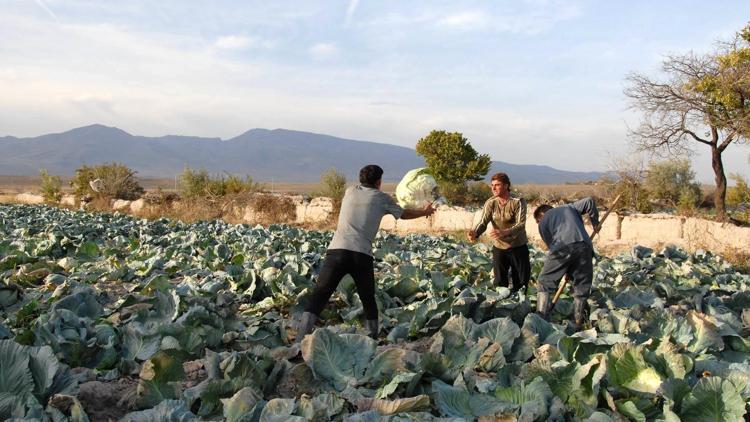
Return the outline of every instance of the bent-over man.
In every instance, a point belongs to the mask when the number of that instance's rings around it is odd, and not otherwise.
[[[378,311],[374,292],[375,287],[372,248],[372,244],[384,215],[391,214],[397,219],[411,219],[428,216],[434,213],[434,209],[430,203],[422,209],[403,209],[387,194],[380,190],[383,172],[382,168],[376,165],[367,165],[360,170],[359,178],[360,184],[347,189],[343,198],[336,230],[327,251],[315,288],[310,297],[307,306],[298,323],[296,340],[299,341],[313,330],[315,322],[343,277],[348,273],[354,279],[366,318],[366,327],[371,337],[377,338],[379,331]]]
[[[549,249],[538,279],[537,312],[546,320],[550,309],[550,294],[555,292],[562,277],[566,275],[572,279],[574,295],[574,320],[576,329],[580,329],[584,321],[593,280],[593,248],[591,239],[585,229],[582,215],[587,213],[594,228],[599,226],[598,210],[593,199],[589,197],[573,203],[554,208],[546,204],[538,206],[534,212],[534,218],[538,224],[540,236]]]

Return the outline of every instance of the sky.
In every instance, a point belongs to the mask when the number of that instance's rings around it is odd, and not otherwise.
[[[134,135],[161,136],[168,134],[231,138],[253,128],[283,128],[412,147],[433,129],[462,132],[479,152],[489,154],[492,159],[519,164],[541,164],[567,170],[608,170],[634,153],[628,141],[628,127],[636,127],[640,115],[630,108],[624,93],[626,75],[633,71],[660,78],[660,64],[666,55],[710,51],[718,40],[726,40],[750,21],[750,1],[533,0],[497,1],[392,1],[385,0],[269,1],[197,1],[0,0],[0,136],[38,136],[96,123],[120,128]],[[725,153],[727,173],[736,172],[750,178],[750,146],[732,145]],[[697,144],[691,157],[699,180],[712,183],[713,178],[707,146]]]

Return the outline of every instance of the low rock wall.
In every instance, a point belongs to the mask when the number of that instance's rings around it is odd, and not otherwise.
[[[611,213],[594,242],[600,247],[608,247],[623,248],[638,245],[650,247],[660,247],[667,244],[672,244],[689,249],[705,249],[720,253],[733,252],[750,253],[750,228],[695,218],[690,218],[664,214],[633,214],[625,215]],[[464,231],[474,226],[481,216],[481,209],[474,210],[457,207],[440,206],[432,217],[407,220],[395,219],[391,216],[385,216],[381,223],[381,229],[401,234],[417,232],[432,233]],[[328,198],[317,198],[307,201],[301,196],[290,196],[297,216],[291,223],[302,224],[318,224],[330,221],[334,211],[333,201]],[[142,199],[132,201],[112,201],[113,210],[128,211],[137,215],[145,209],[147,203]],[[529,240],[537,244],[541,242],[536,223],[530,211],[526,220],[526,229]],[[39,195],[27,193],[17,194],[16,201],[22,203],[35,204],[44,203],[43,198]],[[256,215],[250,206],[238,210],[244,221],[250,224],[255,224]],[[64,204],[73,203],[73,198],[66,196],[63,200]]]

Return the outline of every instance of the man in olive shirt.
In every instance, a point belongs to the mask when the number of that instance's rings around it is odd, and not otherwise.
[[[593,248],[591,239],[585,229],[582,215],[587,214],[596,231],[599,225],[598,210],[593,199],[589,197],[573,203],[554,208],[549,205],[540,205],[534,212],[534,217],[539,226],[539,232],[548,249],[542,269],[538,277],[539,289],[537,296],[537,312],[547,320],[550,309],[550,294],[556,291],[558,285],[563,276],[568,275],[572,278],[574,297],[574,321],[578,329],[583,324],[587,310],[587,300],[590,295],[593,279]]]
[[[317,284],[301,317],[297,329],[297,342],[313,330],[315,322],[342,278],[348,273],[354,279],[367,321],[366,326],[371,337],[377,338],[379,331],[378,311],[374,293],[375,286],[372,251],[372,244],[384,215],[391,214],[397,219],[411,219],[429,216],[435,211],[431,204],[422,209],[403,209],[387,194],[380,190],[383,171],[378,165],[367,165],[360,170],[359,178],[360,184],[347,189],[343,198],[336,231],[327,251],[325,259],[319,274]]]
[[[471,241],[475,241],[487,228],[490,222],[493,228],[490,234],[493,240],[493,268],[495,284],[504,287],[509,287],[508,272],[510,268],[513,286],[511,291],[515,292],[527,286],[530,278],[530,262],[527,237],[525,229],[527,202],[522,198],[510,197],[510,191],[511,183],[506,173],[497,173],[492,176],[490,185],[493,195],[484,205],[482,216],[476,227],[468,231],[467,235]]]

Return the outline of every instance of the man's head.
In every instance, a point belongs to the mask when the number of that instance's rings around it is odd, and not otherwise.
[[[547,204],[543,204],[538,206],[535,210],[533,214],[536,222],[539,224],[544,216],[546,212],[553,208],[553,207]]]
[[[507,173],[499,172],[494,174],[491,178],[490,186],[494,196],[500,196],[501,194],[509,192],[511,187],[511,183]]]
[[[359,176],[359,180],[361,184],[371,187],[375,187],[379,188],[383,173],[383,169],[377,165],[372,164],[364,167],[360,170]]]

